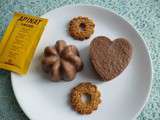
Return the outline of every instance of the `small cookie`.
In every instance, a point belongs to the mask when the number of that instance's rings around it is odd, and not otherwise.
[[[55,46],[49,46],[45,48],[44,52],[44,56],[42,60],[42,67],[45,72],[51,75],[52,80],[54,81],[58,81],[62,79],[73,80],[75,77],[77,72],[81,71],[83,67],[83,63],[81,58],[80,57],[78,49],[73,45],[67,45],[65,41],[61,40],[60,40],[56,42]]]
[[[98,37],[97,37],[91,42],[90,47],[90,59],[93,66],[95,70],[100,76],[103,80],[108,81],[114,78],[120,74],[126,68],[129,63],[131,59],[132,53],[132,47],[131,45],[126,39],[122,38],[114,39],[116,40],[112,41],[108,38],[104,36],[100,36]]]
[[[74,39],[81,40],[87,39],[94,33],[94,29],[95,25],[93,21],[94,20],[92,20],[87,17],[84,17],[81,16],[74,18],[70,21],[69,26],[69,33]]]
[[[101,103],[100,94],[100,93],[97,88],[96,85],[91,84],[90,82],[85,82],[87,83],[81,83],[77,86],[72,89],[70,96],[70,101],[72,106],[74,110],[81,114],[90,114],[95,110],[97,109],[99,104]],[[82,97],[83,95],[88,97],[88,100],[84,101],[83,102]]]

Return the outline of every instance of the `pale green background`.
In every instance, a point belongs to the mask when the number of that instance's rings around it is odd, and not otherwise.
[[[76,4],[80,3],[87,4],[92,4],[102,6],[115,12],[123,17],[137,29],[140,34],[147,44],[152,61],[153,65],[153,84],[150,98],[143,111],[138,118],[138,120],[160,120],[160,59],[160,53],[159,55],[160,49],[160,0],[0,0],[0,38],[1,38],[12,16],[15,11],[19,11],[39,16],[42,15],[48,11],[52,10],[58,7],[70,4]],[[2,71],[0,71],[0,120],[27,120],[24,114],[21,110],[17,103],[12,90],[11,86],[10,77],[10,73]],[[53,118],[54,120],[54,115]],[[107,120],[107,115],[106,118]]]

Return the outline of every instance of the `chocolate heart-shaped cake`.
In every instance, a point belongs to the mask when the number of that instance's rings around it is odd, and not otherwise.
[[[104,36],[99,36],[94,39],[93,40],[90,45],[90,59],[93,66],[95,70],[99,75],[102,79],[103,80],[108,81],[116,77],[117,76],[126,68],[130,61],[132,54],[132,47],[131,45],[126,39],[122,38],[114,39],[116,40],[112,41],[108,38]]]

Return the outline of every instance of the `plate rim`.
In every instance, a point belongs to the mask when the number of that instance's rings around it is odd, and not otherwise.
[[[147,89],[148,91],[146,97],[144,98],[144,102],[142,106],[140,108],[137,113],[135,113],[134,117],[131,119],[134,120],[138,117],[145,107],[146,104],[149,100],[150,94],[151,96],[151,91],[153,83],[153,65],[151,57],[149,52],[149,48],[147,46],[146,42],[143,38],[139,33],[135,27],[125,18],[117,13],[111,9],[107,8],[103,6],[88,4],[68,4],[70,5],[66,5],[58,7],[54,9],[54,8],[40,16],[41,17],[43,18],[45,16],[51,12],[56,11],[60,9],[63,9],[73,7],[90,7],[100,9],[104,11],[106,11],[118,17],[127,23],[136,33],[140,39],[144,44],[144,46],[147,52],[146,52],[149,59],[150,74],[149,77],[150,75],[149,82],[149,88]],[[11,85],[16,99],[18,104],[23,112],[30,120],[35,120],[28,114],[27,110],[24,109],[22,102],[20,102],[20,101],[17,94],[14,86],[14,83],[13,76],[17,73],[11,72]]]

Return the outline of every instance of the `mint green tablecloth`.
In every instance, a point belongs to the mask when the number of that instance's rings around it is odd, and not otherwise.
[[[123,17],[131,23],[136,28],[147,44],[152,59],[153,67],[153,84],[151,93],[150,98],[143,111],[137,119],[140,120],[160,120],[160,59],[160,21],[160,0],[0,0],[0,38],[1,38],[14,12],[17,11],[28,13],[39,16],[42,15],[48,11],[52,10],[58,7],[70,4],[76,4],[80,3],[87,4],[92,4],[102,6],[107,8],[115,12]],[[0,71],[0,120],[28,120],[28,119],[21,110],[17,103],[12,90],[11,86],[10,77],[10,73],[2,71]]]

